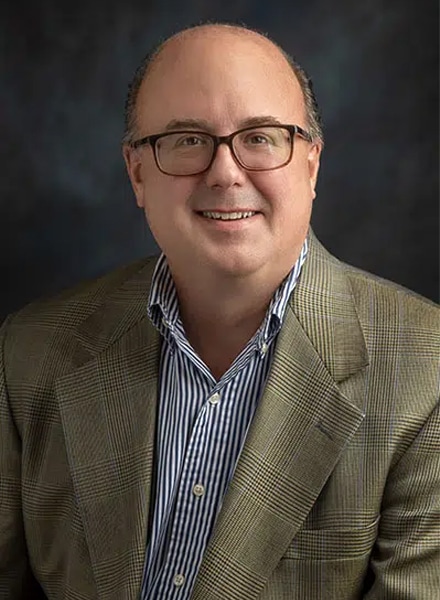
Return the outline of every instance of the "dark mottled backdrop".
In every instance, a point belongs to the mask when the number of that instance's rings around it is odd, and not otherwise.
[[[242,22],[267,32],[297,58],[312,75],[326,125],[326,144],[314,215],[314,228],[323,242],[341,258],[393,280],[434,299],[438,299],[438,9],[436,0],[335,0],[299,0],[286,2],[205,0],[159,2],[78,0],[71,3],[47,0],[26,4],[9,0],[0,8],[1,72],[0,132],[1,136],[0,251],[1,286],[0,317],[34,298],[96,275],[156,249],[135,204],[123,166],[119,144],[126,87],[135,67],[150,45],[179,28],[207,19]]]

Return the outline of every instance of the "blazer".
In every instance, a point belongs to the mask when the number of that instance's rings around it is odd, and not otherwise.
[[[339,262],[324,249],[312,234],[309,254],[298,283],[290,299],[265,390],[260,401],[201,566],[192,595],[192,600],[346,600],[359,599],[428,600],[440,598],[440,521],[439,312],[437,306],[407,290]],[[132,600],[139,599],[146,551],[155,449],[155,427],[160,336],[147,317],[147,297],[156,259],[146,259],[47,300],[36,302],[8,318],[2,327],[0,375],[0,599],[6,600],[47,598],[51,600]]]

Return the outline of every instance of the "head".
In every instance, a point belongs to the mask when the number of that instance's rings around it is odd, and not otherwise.
[[[176,280],[184,281],[186,274],[202,276],[208,272],[223,277],[255,277],[282,279],[294,264],[308,231],[322,147],[322,133],[316,104],[310,83],[302,69],[275,44],[260,34],[242,27],[223,25],[203,25],[180,32],[165,42],[139,69],[129,92],[123,152],[137,203],[144,211],[154,237],[166,256]],[[212,163],[204,172],[190,175],[172,175],[161,172],[156,163],[152,146],[147,144],[134,149],[131,142],[149,135],[181,129],[226,136],[245,126],[276,124],[299,126],[310,133],[311,141],[294,134],[292,159],[286,164],[273,170],[248,170],[239,164],[226,144],[219,145]],[[250,211],[253,215],[236,221],[215,220],[206,216],[206,212],[227,214]],[[263,141],[260,137],[252,137],[252,143]],[[291,143],[287,132],[285,143]]]

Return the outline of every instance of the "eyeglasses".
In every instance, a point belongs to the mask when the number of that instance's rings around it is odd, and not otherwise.
[[[223,143],[228,146],[238,164],[244,169],[252,171],[266,171],[280,168],[288,164],[292,158],[294,137],[297,134],[308,142],[312,142],[312,137],[308,132],[296,125],[267,125],[259,127],[250,127],[238,130],[226,136],[216,136],[206,132],[190,130],[176,131],[147,136],[133,142],[130,147],[135,148],[148,144],[152,147],[158,169],[165,174],[176,176],[187,176],[203,173],[210,168],[215,158],[219,145]]]

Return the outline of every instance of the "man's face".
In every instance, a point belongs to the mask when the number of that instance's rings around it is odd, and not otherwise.
[[[204,173],[190,176],[172,176],[161,173],[155,164],[152,148],[148,145],[136,150],[125,148],[124,154],[138,205],[144,209],[150,228],[158,244],[166,255],[174,277],[185,282],[185,274],[196,272],[202,276],[207,271],[223,277],[241,277],[256,276],[258,281],[264,281],[276,272],[283,279],[297,258],[308,230],[319,162],[320,147],[295,136],[293,157],[288,165],[273,171],[247,171],[240,167],[225,144],[219,146],[215,160],[209,170]],[[174,124],[176,129],[191,129],[205,131],[218,135],[227,135],[247,125],[250,119],[275,120],[282,124],[295,124],[307,129],[306,117],[301,89],[285,60],[269,42],[252,35],[240,36],[219,30],[211,30],[188,35],[173,41],[165,48],[142,84],[137,101],[137,120],[139,137],[164,132]],[[201,211],[225,212],[257,211],[257,215],[232,221],[213,220],[201,215]]]

